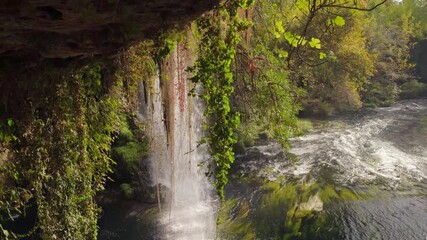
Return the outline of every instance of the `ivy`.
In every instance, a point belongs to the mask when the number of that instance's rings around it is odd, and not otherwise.
[[[237,0],[230,1],[213,12],[202,17],[197,22],[197,30],[200,37],[199,50],[199,55],[193,67],[189,68],[193,75],[191,79],[193,82],[202,84],[204,89],[203,97],[207,105],[204,115],[207,120],[205,127],[209,134],[209,136],[203,139],[201,143],[208,143],[210,148],[210,152],[214,159],[216,167],[216,175],[215,186],[217,192],[222,200],[224,197],[224,187],[228,181],[227,174],[234,160],[233,145],[237,142],[233,132],[239,127],[240,119],[239,112],[232,112],[230,105],[230,97],[234,90],[233,83],[232,63],[236,52],[236,46],[240,40],[239,32],[251,24],[246,21],[240,21],[237,15],[237,11],[239,7],[243,8],[248,6],[253,2],[249,0]]]
[[[57,82],[45,89],[40,105],[50,107],[43,109],[33,109],[29,114],[29,119],[16,121],[6,120],[8,127],[15,127],[16,141],[10,142],[6,147],[10,150],[11,160],[2,164],[2,177],[9,179],[13,184],[0,186],[0,211],[25,215],[25,209],[31,202],[35,202],[37,209],[37,216],[34,228],[28,234],[20,235],[6,229],[0,224],[0,239],[13,239],[31,234],[36,231],[42,239],[97,239],[97,223],[99,211],[94,198],[96,193],[102,189],[113,162],[109,156],[110,147],[118,121],[117,111],[119,107],[119,90],[117,82],[107,87],[105,80],[102,76],[102,68],[98,65],[89,65],[82,68],[65,72],[57,72],[49,71],[36,77],[33,82]],[[1,139],[3,144],[6,144],[5,139]]]
[[[13,119],[9,118],[10,119],[5,119],[4,121],[0,121],[0,142],[3,142],[7,144],[18,139],[16,137],[14,134],[15,128]]]

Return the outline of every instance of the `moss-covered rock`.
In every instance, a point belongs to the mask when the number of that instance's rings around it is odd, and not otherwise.
[[[134,123],[134,119],[123,114],[120,117],[120,126],[118,136],[112,147],[111,155],[113,160],[117,163],[114,172],[115,176],[114,180],[120,183],[131,183],[132,181],[139,180],[138,176],[140,169],[140,163],[145,156],[147,155],[148,151],[148,141],[143,137],[142,133],[139,133],[142,136],[138,136],[138,127]]]
[[[122,192],[126,198],[126,199],[130,199],[134,197],[135,193],[135,189],[130,185],[132,184],[124,183],[120,185],[120,188]]]

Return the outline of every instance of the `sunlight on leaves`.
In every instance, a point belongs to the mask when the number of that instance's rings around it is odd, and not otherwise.
[[[319,57],[321,60],[327,57],[327,54],[323,52],[320,52],[319,55]]]
[[[319,49],[321,48],[320,39],[319,39],[312,37],[309,43],[310,47],[314,48]]]

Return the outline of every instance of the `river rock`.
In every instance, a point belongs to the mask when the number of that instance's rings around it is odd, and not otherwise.
[[[319,212],[323,210],[323,203],[318,194],[315,195],[310,197],[307,202],[303,203],[300,204],[299,209],[299,210],[304,211],[314,211]]]

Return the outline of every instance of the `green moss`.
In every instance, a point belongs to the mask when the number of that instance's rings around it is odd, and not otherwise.
[[[250,210],[248,202],[244,201],[239,201],[239,199],[229,199],[223,201],[223,204],[220,210],[218,218],[218,239],[231,239],[235,238],[242,239],[248,239],[246,240],[255,239],[256,235],[253,224],[249,217],[250,217],[249,212]],[[233,211],[235,213],[233,216]]]
[[[327,186],[326,188],[321,190],[319,194],[320,199],[326,204],[327,204],[334,200],[339,198],[339,196],[335,190],[332,186]]]
[[[118,139],[121,141],[118,145],[120,145],[120,143],[124,144],[127,142],[131,141],[135,141],[135,137],[131,129],[130,128],[126,115],[122,114],[120,116],[120,126]]]
[[[285,185],[284,187],[277,189],[270,194],[265,197],[264,199],[265,205],[267,205],[272,208],[277,207],[283,205],[291,205],[295,204],[298,199],[297,187],[293,185]]]
[[[180,31],[173,30],[169,30],[160,34],[156,42],[156,50],[155,54],[157,59],[163,59],[169,56],[169,55],[175,48],[178,42],[182,41],[185,37],[183,33]]]
[[[221,208],[218,221],[219,239],[299,239],[308,231],[311,235],[311,230],[304,227],[306,223],[311,221],[310,228],[314,223],[318,216],[323,214],[301,207],[301,204],[307,202],[312,197],[318,194],[322,193],[321,200],[336,199],[340,198],[339,194],[330,186],[322,190],[320,185],[316,183],[305,184],[297,183],[287,183],[282,179],[273,182],[264,180],[260,178],[256,178],[245,177],[244,184],[259,185],[261,197],[259,202],[248,202],[245,198],[226,199]],[[318,225],[326,224],[323,218],[318,221]],[[317,233],[317,229],[312,232]]]
[[[301,196],[300,198],[300,202],[307,202],[311,196],[315,195],[319,190],[319,185],[316,183],[312,183],[308,184],[304,184],[298,185],[299,187],[299,195]]]
[[[383,197],[385,198],[390,197],[390,193],[378,187],[380,185],[370,185],[372,186],[368,186],[365,190],[364,188],[363,191],[358,191],[355,193],[358,200],[359,199],[368,200],[374,198]]]
[[[287,230],[287,234],[286,232],[283,238],[284,240],[288,240],[295,239],[301,236],[302,232],[301,234],[300,230],[302,222],[302,219],[297,219],[296,221],[292,221],[290,220],[286,222],[285,227]]]
[[[145,155],[147,151],[146,147],[143,143],[133,142],[128,142],[126,145],[118,147],[113,148],[113,158],[117,161],[121,161],[125,163],[130,165],[134,164],[139,160]]]
[[[275,191],[279,189],[280,187],[280,182],[274,181],[276,182],[271,182],[269,181],[265,183],[261,188],[262,190],[266,190]]]
[[[344,188],[340,190],[339,195],[342,199],[347,200],[358,200],[359,198],[354,192],[348,189]]]
[[[124,183],[120,185],[120,188],[124,196],[128,199],[129,199],[133,198],[135,194],[135,190],[134,189],[130,184]]]
[[[301,219],[307,217],[311,217],[313,215],[313,211],[309,210],[301,210],[299,209],[295,211],[294,216],[295,219]]]
[[[222,224],[228,220],[229,218],[228,213],[229,215],[230,211],[235,204],[237,203],[237,199],[226,199],[228,200],[224,200],[221,206],[221,209],[220,209],[217,222],[219,225]]]
[[[140,139],[136,136],[137,128],[136,124],[129,124],[134,122],[128,117],[124,114],[120,114],[120,125],[118,137],[116,141],[113,145],[111,154],[112,158],[116,161],[117,165],[117,169],[120,173],[116,174],[131,175],[135,174],[138,169],[138,164],[141,159],[147,154],[149,148],[148,143],[145,139]]]

